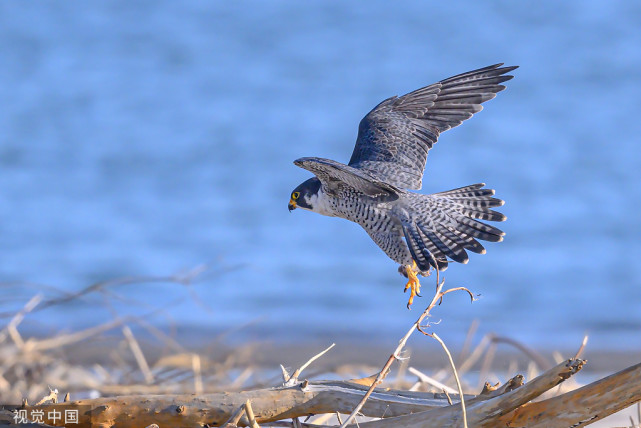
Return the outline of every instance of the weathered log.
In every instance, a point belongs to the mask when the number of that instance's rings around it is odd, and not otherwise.
[[[364,386],[347,382],[310,382],[304,381],[295,386],[264,389],[234,393],[220,393],[199,395],[189,394],[172,396],[158,395],[123,396],[83,400],[40,406],[26,406],[27,410],[42,409],[48,412],[54,409],[63,413],[65,409],[80,409],[78,427],[96,426],[109,427],[117,424],[120,427],[136,427],[145,426],[155,423],[161,426],[191,426],[200,428],[206,424],[213,425],[223,425],[230,417],[250,399],[256,421],[260,423],[314,414],[331,413],[349,413],[358,403],[368,388]],[[448,404],[444,394],[377,389],[372,395],[362,410],[362,414],[373,417],[396,416],[441,407]],[[248,426],[247,417],[240,419],[239,426]]]
[[[545,427],[549,428],[564,427],[582,427],[624,409],[641,400],[641,363],[570,392],[543,401],[527,404],[500,418],[502,425],[508,427]]]
[[[506,392],[504,388],[467,400],[467,421],[469,427],[495,427],[499,416],[509,412],[535,398],[562,382],[580,370],[584,364],[584,360],[568,360],[545,372],[530,382],[515,389]],[[453,405],[423,412],[359,424],[360,428],[387,428],[394,427],[403,428],[407,427],[420,428],[458,427],[463,425],[460,404]]]
[[[256,422],[261,423],[323,413],[349,413],[369,388],[355,383],[334,381],[314,382],[304,381],[293,386],[232,393],[195,395],[159,396],[148,395],[113,397],[37,406],[25,406],[26,410],[40,409],[47,411],[80,408],[78,427],[97,426],[105,428],[115,425],[125,428],[147,426],[155,423],[162,426],[202,427],[206,424],[219,426],[226,422],[250,400]],[[467,406],[467,419],[470,427],[582,427],[641,400],[641,363],[579,389],[536,403],[527,403],[567,379],[580,370],[585,362],[579,359],[571,359],[560,364],[527,383],[522,385],[522,376],[517,376],[498,389],[465,399]],[[462,427],[462,414],[458,395],[452,395],[454,405],[448,405],[446,397],[442,394],[387,390],[378,388],[374,391],[361,410],[364,415],[383,419],[359,423],[360,428],[407,428]],[[246,426],[250,423],[244,415],[237,425]]]

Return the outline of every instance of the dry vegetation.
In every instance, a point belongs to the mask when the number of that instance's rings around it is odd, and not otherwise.
[[[381,368],[366,367],[361,364],[330,366],[314,374],[314,378],[339,380],[308,380],[302,376],[302,370],[319,365],[328,349],[315,356],[290,374],[284,367],[266,367],[257,363],[257,348],[252,345],[191,351],[141,318],[118,319],[81,331],[49,337],[23,337],[19,327],[24,318],[40,306],[65,303],[71,299],[47,300],[36,294],[0,331],[0,402],[20,405],[29,412],[40,409],[47,413],[55,410],[80,409],[78,426],[124,427],[169,426],[253,426],[312,427],[345,426],[356,423],[362,428],[467,426],[472,427],[578,427],[588,425],[641,400],[641,363],[587,385],[580,385],[573,377],[587,362],[579,358],[586,342],[572,358],[564,360],[557,356],[556,366],[518,342],[491,335],[485,336],[473,347],[474,327],[456,359],[451,355],[445,344],[424,321],[449,292],[470,292],[463,288],[445,290],[441,281],[431,302],[404,336]],[[412,366],[405,349],[408,337],[421,333],[438,341],[450,364],[428,374]],[[488,379],[506,379],[517,370],[515,365],[497,373],[493,363],[498,343],[505,343],[519,350],[529,361],[525,375],[517,374],[501,384],[484,382]],[[136,335],[155,338],[161,347],[148,347]],[[2,420],[13,424],[15,413],[6,409],[1,416]],[[79,295],[108,288],[109,282],[83,290]],[[193,276],[170,277],[177,283],[188,283]],[[638,427],[641,420],[641,412],[627,426]],[[95,358],[96,352],[80,356],[87,349],[97,350],[102,358]],[[362,376],[377,371],[373,376]]]

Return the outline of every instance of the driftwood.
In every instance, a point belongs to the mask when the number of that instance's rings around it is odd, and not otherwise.
[[[550,399],[525,405],[499,419],[509,427],[582,427],[628,407],[636,402],[641,401],[641,363],[640,363],[586,386]]]
[[[157,362],[157,367],[149,365],[130,329],[120,319],[99,329],[120,327],[146,384],[116,391],[120,396],[86,400],[70,401],[67,393],[63,403],[57,403],[59,390],[50,388],[46,396],[30,406],[25,398],[15,414],[0,409],[0,424],[20,421],[19,426],[58,426],[139,427],[177,426],[188,427],[284,426],[318,428],[334,414],[341,427],[383,428],[480,427],[578,427],[587,425],[641,400],[641,363],[579,389],[561,394],[538,402],[531,402],[580,371],[585,362],[578,357],[585,344],[585,340],[576,356],[553,367],[527,383],[519,374],[501,386],[488,384],[479,395],[461,395],[463,389],[452,357],[444,343],[436,334],[425,331],[431,327],[422,323],[449,292],[461,290],[468,292],[474,301],[474,294],[462,287],[444,290],[437,271],[437,285],[434,297],[394,350],[381,370],[368,378],[346,381],[299,381],[300,372],[332,347],[315,356],[291,375],[283,368],[283,384],[275,388],[254,389],[240,392],[202,394],[203,384],[237,391],[247,377],[242,373],[229,384],[218,382],[216,376],[203,378],[201,357],[176,347],[187,360],[188,369],[193,372],[193,386],[183,390],[193,390],[195,394],[157,395],[156,379],[163,380],[164,372],[159,367],[171,370],[181,366]],[[449,387],[444,394],[385,389],[378,387],[385,379],[395,361],[401,361],[400,373],[407,361],[402,352],[409,337],[415,330],[438,340],[448,356],[459,393]],[[52,340],[23,340],[17,328],[24,315],[35,308],[41,297],[35,296],[0,333],[0,342],[12,340],[12,347],[5,346],[4,355],[10,357],[1,368],[18,380],[15,389],[31,384],[6,369],[13,368],[24,373],[21,361],[34,359],[46,351],[78,341],[97,333],[92,330],[60,336]],[[460,365],[458,373],[469,369],[481,356],[485,348],[505,339],[490,336],[481,342]],[[415,370],[423,382],[441,390],[445,385]],[[481,379],[493,355],[493,348],[487,353],[481,369]],[[312,423],[301,423],[297,418],[319,414]],[[77,414],[77,420],[70,423],[65,420],[68,412]],[[0,373],[0,389],[11,385]],[[522,347],[516,346],[529,356],[532,352]],[[549,366],[539,358],[538,367]],[[50,356],[45,360],[54,365],[55,359]],[[40,420],[34,418],[37,410]]]
[[[273,421],[314,414],[335,413],[349,413],[358,404],[368,387],[348,382],[308,382],[304,381],[294,386],[263,389],[233,393],[217,393],[200,395],[188,394],[171,396],[155,395],[126,396],[94,399],[47,405],[24,407],[30,412],[34,409],[41,409],[47,412],[55,409],[64,413],[64,409],[81,409],[79,416],[79,427],[87,426],[91,423],[104,426],[139,427],[155,423],[161,426],[196,426],[201,427],[206,424],[219,426],[232,418],[233,414],[249,400],[258,423]],[[441,407],[448,404],[444,394],[381,390],[373,393],[362,410],[363,414],[374,417],[397,416]],[[239,426],[248,426],[246,418],[241,418]]]
[[[330,381],[313,382],[303,381],[294,385],[234,393],[196,394],[168,396],[143,395],[93,399],[35,406],[22,406],[29,412],[37,408],[47,413],[55,409],[64,414],[65,409],[79,409],[79,427],[97,426],[104,427],[145,427],[150,425],[191,427],[216,426],[250,426],[247,409],[253,425],[317,414],[336,413],[349,414],[369,388],[352,382]],[[570,359],[543,373],[528,383],[523,384],[523,377],[518,375],[498,389],[487,388],[479,396],[465,396],[468,425],[475,427],[507,426],[512,427],[551,427],[584,426],[641,400],[641,363],[579,389],[536,403],[529,402],[567,379],[580,370],[586,361],[578,359]],[[462,416],[459,396],[451,393],[452,406],[444,394],[392,390],[376,388],[361,409],[361,415],[381,419],[358,423],[361,428],[375,428],[406,427],[421,428],[462,426]],[[320,427],[321,425],[304,424],[309,427]]]

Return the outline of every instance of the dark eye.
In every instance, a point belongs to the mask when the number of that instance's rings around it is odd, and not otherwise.
[[[292,199],[295,200],[299,198],[300,194],[299,192],[293,192],[292,195]]]

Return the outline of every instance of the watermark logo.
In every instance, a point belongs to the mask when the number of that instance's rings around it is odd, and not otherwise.
[[[56,426],[79,424],[80,408],[69,409],[65,409],[58,407],[38,408],[24,409],[16,406],[12,408],[14,413],[13,417],[15,425],[34,423],[44,424]],[[2,406],[6,408],[5,409],[13,406]],[[87,410],[89,410],[89,406],[86,406]]]

